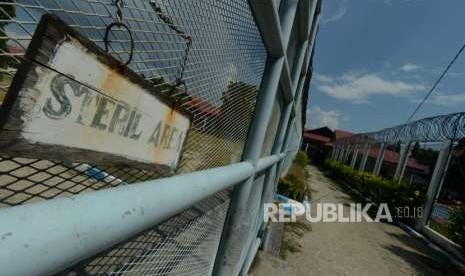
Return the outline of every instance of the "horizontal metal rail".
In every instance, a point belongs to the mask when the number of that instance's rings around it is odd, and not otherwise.
[[[53,274],[116,244],[159,223],[179,213],[211,195],[228,188],[279,162],[285,155],[279,154],[260,159],[255,167],[250,161],[167,178],[154,180],[87,193],[2,209],[0,209],[0,259],[1,275],[42,275]]]

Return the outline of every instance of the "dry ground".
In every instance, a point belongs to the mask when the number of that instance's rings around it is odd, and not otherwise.
[[[286,261],[278,260],[263,254],[259,256],[254,268],[249,275],[256,276],[279,276],[283,275],[302,276],[316,275],[320,276],[329,275],[352,275],[356,276],[371,275],[426,275],[430,276],[443,275],[465,275],[465,273],[459,271],[445,258],[425,245],[420,241],[411,237],[400,228],[394,225],[383,223],[326,223],[320,222],[311,224],[312,230],[304,234],[300,241],[302,252],[289,255]],[[338,189],[334,182],[327,178],[316,168],[311,166],[309,169],[312,175],[309,181],[313,192],[312,197],[314,201],[337,203],[346,203],[351,202],[350,197]]]

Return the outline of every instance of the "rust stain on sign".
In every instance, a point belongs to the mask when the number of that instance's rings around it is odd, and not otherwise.
[[[108,92],[110,96],[118,97],[121,91],[120,92],[120,87],[122,84],[122,79],[120,74],[116,71],[112,70],[108,70],[108,72],[106,72],[106,77],[104,82],[102,86],[102,90]]]
[[[114,70],[121,67],[119,62],[73,31],[53,16],[45,15],[40,24],[26,55],[28,61],[22,66],[15,77],[0,115],[0,135],[8,139],[0,139],[0,151],[7,154],[13,152],[18,156],[96,163],[115,164],[125,164],[136,163],[150,169],[171,170],[177,167],[191,122],[189,114],[184,111],[173,108],[173,103],[148,83],[129,69]]]

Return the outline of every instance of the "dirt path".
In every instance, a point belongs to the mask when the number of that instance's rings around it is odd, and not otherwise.
[[[456,270],[444,257],[410,236],[397,226],[384,223],[327,223],[319,222],[311,224],[313,230],[305,234],[301,240],[302,252],[290,255],[285,262],[285,268],[280,264],[279,275],[286,271],[286,275],[301,276],[316,275],[320,276],[329,275],[352,275],[356,276],[367,275],[426,275],[430,276],[441,275],[465,275]],[[317,202],[346,203],[351,202],[350,197],[342,192],[338,188],[331,180],[326,178],[316,167],[309,167],[311,175],[309,182],[312,190],[313,205]],[[259,276],[275,276],[269,271],[262,275],[260,267],[250,275]]]

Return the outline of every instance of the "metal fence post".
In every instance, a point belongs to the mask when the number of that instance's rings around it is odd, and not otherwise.
[[[286,152],[287,142],[290,134],[292,123],[293,118],[291,118],[291,114],[293,110],[293,101],[286,104],[285,111],[281,119],[280,125],[278,129],[277,138],[276,136],[275,142],[273,146],[272,154],[277,154]],[[271,183],[269,189],[275,190],[279,180],[281,173],[281,169],[283,165],[284,159],[283,159],[271,168],[269,174],[274,173],[276,177],[275,179],[270,179]],[[297,91],[295,94],[299,95],[304,86],[304,78],[299,83],[297,87]],[[265,200],[271,200],[272,194]]]
[[[426,201],[424,207],[423,217],[419,221],[416,226],[416,230],[421,230],[427,223],[429,217],[432,210],[433,205],[436,199],[448,165],[450,159],[450,155],[452,144],[452,140],[445,140],[442,144],[435,166],[431,180],[429,184],[428,189],[426,195]]]
[[[257,160],[260,155],[265,134],[271,115],[273,103],[275,101],[279,83],[286,59],[284,56],[285,50],[281,29],[276,7],[274,1],[267,2],[251,1],[250,4],[256,16],[258,26],[261,31],[265,44],[269,52],[269,61],[264,75],[259,97],[257,100],[255,115],[251,127],[249,131],[247,143],[243,159],[253,161]],[[248,210],[249,199],[253,199],[258,190],[263,188],[263,183],[258,187],[254,187],[254,176],[249,179],[235,188],[217,256],[213,273],[215,275],[237,275],[242,268],[242,263],[249,252],[249,243],[251,231],[257,210]],[[289,96],[291,91],[287,91]]]
[[[296,57],[292,72],[290,71],[286,53],[299,0],[286,1],[281,4],[281,20],[278,19],[278,10],[274,1],[251,0],[250,3],[266,46],[269,52],[269,59],[275,58],[281,60],[280,66],[267,65],[257,105],[256,113],[249,132],[244,158],[252,163],[259,158],[266,129],[271,116],[272,108],[278,88],[278,82],[281,82],[284,97],[288,103],[282,115],[280,129],[285,130],[277,133],[273,147],[272,152],[286,151],[289,143],[295,120],[292,114],[301,111],[296,109],[296,102],[300,97],[304,81],[301,70],[306,56],[309,40],[308,33],[299,38],[299,42],[296,46]],[[284,162],[280,161],[279,165],[275,165],[259,178],[252,177],[246,182],[235,188],[221,243],[215,263],[214,275],[242,275],[246,273],[257,248],[257,242],[256,235],[261,225],[260,221],[261,215],[258,211],[263,203],[270,197],[275,186],[274,183],[281,173]],[[271,70],[276,73],[268,73],[268,67],[280,68]],[[273,84],[266,87],[267,82]]]
[[[251,214],[253,210],[248,210],[249,197],[252,196],[254,180],[254,175],[247,180],[234,188],[227,220],[225,224],[221,243],[215,263],[214,275],[237,275],[241,268],[242,264],[240,260],[244,258],[248,247],[244,242],[244,238],[246,238],[251,226]],[[270,58],[265,73],[263,82],[257,102],[255,115],[250,128],[246,147],[243,159],[251,161],[253,164],[259,158],[267,126],[271,116],[272,108],[278,88],[281,71],[283,66],[284,58],[275,59]]]
[[[385,143],[381,143],[376,161],[373,171],[373,174],[378,175],[379,175],[382,165],[384,158],[384,156],[387,144]]]

